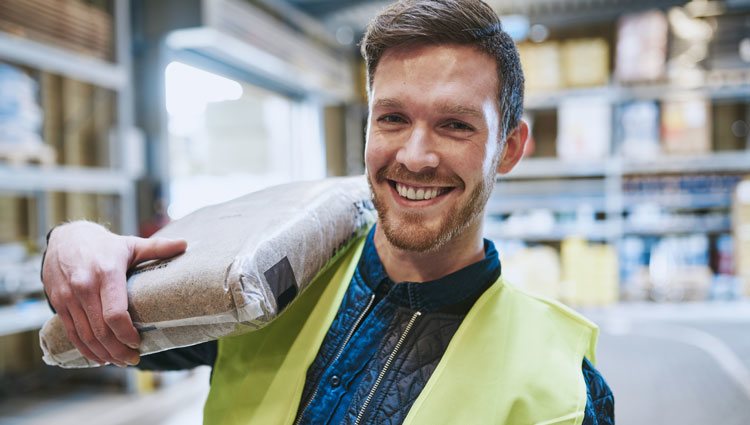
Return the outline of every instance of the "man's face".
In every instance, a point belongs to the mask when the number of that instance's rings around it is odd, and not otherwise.
[[[493,187],[501,148],[499,118],[497,103],[498,85],[495,60],[473,47],[456,45],[433,45],[387,49],[377,66],[371,89],[365,162],[380,225],[390,243],[401,249],[420,252],[437,250],[472,226],[477,232],[481,231],[482,212]]]

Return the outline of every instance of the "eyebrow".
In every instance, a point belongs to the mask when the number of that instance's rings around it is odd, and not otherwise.
[[[375,100],[374,107],[391,108],[399,109],[403,108],[403,103],[397,99],[389,98],[383,98],[376,101]]]
[[[437,106],[437,111],[443,114],[465,116],[470,116],[478,118],[482,118],[483,114],[477,109],[463,105],[443,103]],[[375,101],[374,107],[402,109],[404,108],[404,104],[400,100],[393,98],[383,98]]]
[[[455,104],[443,104],[437,107],[438,112],[445,114],[452,115],[457,115],[470,116],[478,118],[483,118],[483,114],[478,110],[474,108],[463,105]]]

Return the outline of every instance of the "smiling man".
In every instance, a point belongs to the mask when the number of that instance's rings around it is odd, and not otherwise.
[[[370,114],[366,161],[373,198],[379,215],[379,226],[374,235],[379,253],[393,257],[383,262],[400,261],[408,262],[393,268],[398,280],[424,281],[441,277],[483,258],[482,226],[483,210],[492,190],[499,164],[509,171],[519,159],[529,129],[522,121],[508,138],[503,137],[498,100],[498,81],[494,59],[471,45],[399,45],[386,51],[378,62],[370,87]],[[428,260],[419,267],[421,260]]]
[[[494,244],[482,238],[484,210],[498,173],[508,173],[520,159],[529,129],[522,120],[523,78],[517,52],[493,10],[479,0],[406,0],[391,5],[371,22],[361,46],[368,70],[369,113],[366,154],[367,176],[380,220],[367,235],[304,293],[281,317],[258,332],[142,357],[139,367],[150,369],[179,369],[205,364],[213,366],[212,387],[205,409],[206,424],[404,424],[571,424],[608,425],[614,423],[614,398],[593,363],[598,328],[576,313],[556,303],[526,295],[504,282]],[[60,226],[51,233],[44,270],[45,288],[55,309],[80,317],[64,321],[78,349],[97,362],[136,364],[138,338],[125,309],[124,269],[142,259],[171,256],[185,249],[184,242],[115,236],[95,224],[78,222]]]

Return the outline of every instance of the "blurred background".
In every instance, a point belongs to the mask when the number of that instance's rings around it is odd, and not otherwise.
[[[37,331],[50,315],[38,275],[47,230],[62,221],[85,218],[106,224],[115,232],[148,236],[168,222],[203,206],[282,182],[362,173],[366,108],[363,65],[356,46],[369,19],[389,2],[339,0],[0,0],[0,424],[199,424],[210,371],[151,373],[108,367],[89,370],[62,370],[42,364]],[[498,244],[506,277],[519,286],[562,301],[585,313],[601,326],[598,366],[614,390],[618,424],[750,424],[750,169],[750,0],[490,0],[519,46],[526,77],[526,119],[532,126],[532,140],[519,167],[499,180],[487,209],[486,236]]]

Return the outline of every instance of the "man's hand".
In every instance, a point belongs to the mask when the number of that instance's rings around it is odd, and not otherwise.
[[[134,327],[129,313],[126,287],[126,273],[128,269],[145,260],[169,258],[185,251],[187,243],[183,240],[171,240],[160,238],[145,239],[132,236],[115,235],[100,225],[91,222],[79,221],[62,225],[54,229],[49,239],[42,274],[45,290],[50,302],[63,322],[69,339],[84,356],[100,364],[108,362],[121,366],[138,364],[140,336]]]

